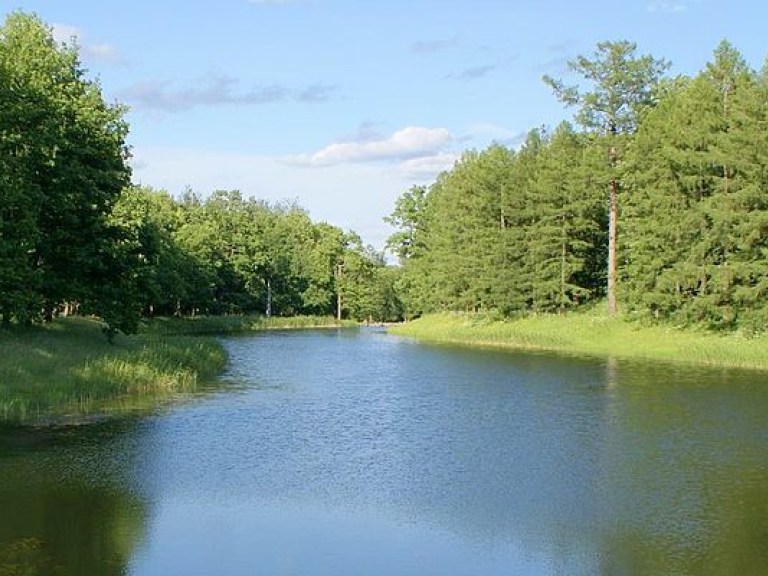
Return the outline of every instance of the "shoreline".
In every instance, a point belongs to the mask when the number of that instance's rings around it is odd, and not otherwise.
[[[480,315],[453,313],[433,314],[387,329],[393,335],[411,337],[421,342],[491,349],[548,352],[573,355],[670,363],[680,365],[720,368],[731,368],[768,371],[768,340],[764,336],[748,337],[737,334],[720,334],[662,325],[645,326],[621,317],[612,318],[592,312],[562,315],[539,315],[510,320],[496,320]]]

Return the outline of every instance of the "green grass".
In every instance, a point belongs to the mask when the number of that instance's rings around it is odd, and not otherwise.
[[[254,331],[280,329],[300,329],[347,326],[355,326],[354,322],[344,320],[340,322],[331,317],[304,316],[288,317],[269,317],[258,315],[204,316],[179,318],[175,317],[167,317],[157,318],[147,322],[142,332],[147,334],[166,335],[222,335],[244,333]]]
[[[45,327],[17,328],[0,331],[0,424],[26,424],[80,420],[94,416],[143,410],[167,401],[180,393],[192,391],[204,382],[215,377],[226,365],[226,356],[221,346],[212,339],[185,337],[164,338],[151,334],[130,337],[118,336],[113,344],[108,343],[97,321],[83,318],[59,319]]]
[[[548,350],[574,354],[663,361],[688,364],[768,370],[768,337],[748,337],[736,334],[718,334],[690,329],[684,330],[670,326],[646,326],[621,317],[612,318],[594,310],[589,312],[577,312],[564,315],[539,315],[510,320],[496,320],[480,315],[446,313],[426,316],[411,322],[391,327],[389,333],[413,337],[424,341],[515,349]]]

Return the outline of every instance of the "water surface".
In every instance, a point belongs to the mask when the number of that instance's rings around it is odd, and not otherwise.
[[[425,346],[375,330],[266,333],[225,340],[232,362],[227,378],[235,385],[146,418],[74,428],[0,434],[0,574],[13,574],[14,565],[37,568],[40,574],[217,575],[312,575],[764,574],[768,559],[768,376],[752,372],[674,368],[661,365]]]

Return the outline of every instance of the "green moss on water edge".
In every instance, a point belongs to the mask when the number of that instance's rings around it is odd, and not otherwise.
[[[559,315],[538,315],[506,320],[498,320],[486,315],[453,313],[444,313],[425,316],[416,320],[388,328],[390,333],[429,342],[524,350],[542,350],[572,354],[678,363],[692,365],[727,367],[768,370],[768,337],[737,334],[721,334],[700,330],[661,325],[645,325],[622,316],[612,317],[593,310]]]

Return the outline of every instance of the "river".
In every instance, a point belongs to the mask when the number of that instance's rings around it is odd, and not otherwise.
[[[749,371],[683,368],[657,364],[423,345],[373,329],[257,333],[223,340],[231,359],[226,385],[147,416],[83,426],[0,432],[0,574],[245,576],[256,575],[586,575],[765,574],[768,566],[768,375]]]

